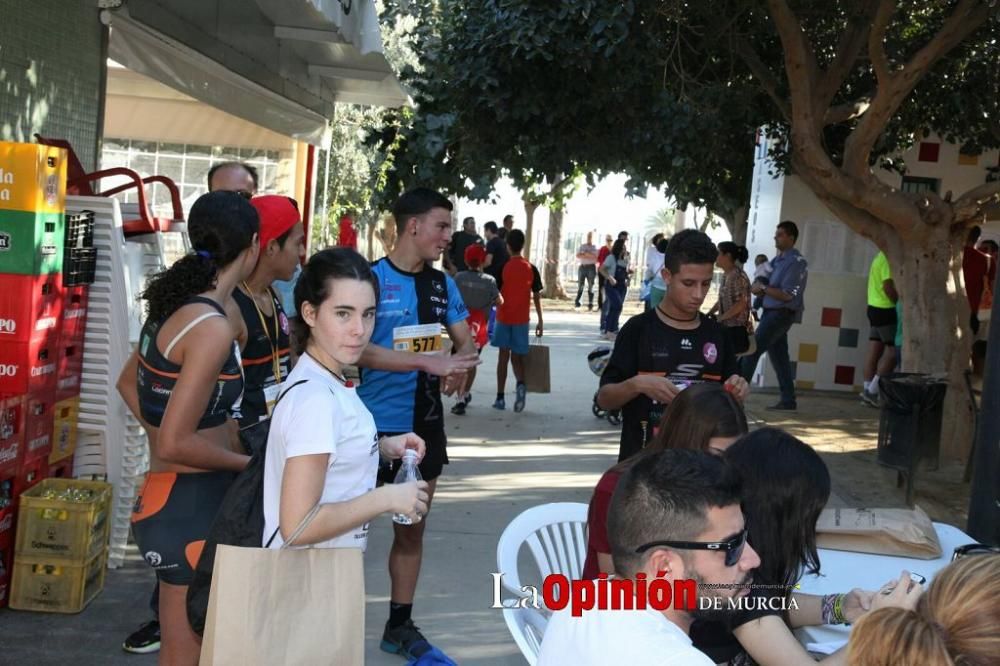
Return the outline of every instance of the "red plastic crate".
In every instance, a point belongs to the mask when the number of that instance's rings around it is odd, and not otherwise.
[[[52,450],[55,410],[55,390],[51,390],[30,394],[24,398],[23,419],[23,436],[24,440],[22,458],[22,462],[28,462],[43,457],[47,459]]]
[[[74,339],[78,338],[82,340],[85,332],[87,312],[89,300],[89,285],[64,286],[62,335],[63,339]]]
[[[15,520],[17,513],[16,504],[12,499],[8,505],[0,509],[0,549],[4,549],[14,545],[14,537],[16,530]],[[10,481],[14,481],[11,477]]]
[[[73,455],[55,463],[50,463],[48,477],[51,478],[73,479],[74,463]]]
[[[15,488],[17,479],[16,473],[6,472],[0,475],[0,550],[13,546],[16,525],[17,507]]]
[[[23,411],[24,407],[23,396],[0,398],[0,478],[17,471],[23,453],[24,431]]]
[[[57,273],[45,275],[27,275],[0,273],[0,279],[4,287],[0,291],[0,345],[15,342],[25,342],[59,331],[63,326],[64,292],[61,274]]]
[[[4,547],[0,547],[0,608],[4,608],[8,606],[13,564],[13,549],[11,545]]]
[[[48,477],[49,468],[47,458],[43,458],[35,460],[23,462],[13,484],[15,503],[15,509],[17,505],[17,498],[24,492]]]
[[[50,333],[27,342],[0,344],[0,395],[13,395],[52,390],[56,387],[59,356],[58,334]]]
[[[80,394],[83,364],[84,329],[81,327],[67,335],[65,330],[59,341],[58,350],[58,362],[55,395],[57,401],[73,398]]]

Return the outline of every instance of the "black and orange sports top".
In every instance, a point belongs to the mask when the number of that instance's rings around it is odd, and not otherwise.
[[[160,328],[166,319],[158,322],[147,321],[144,325],[139,338],[139,361],[137,377],[139,406],[142,418],[152,426],[159,427],[182,366],[168,360],[169,353],[178,341],[196,325],[207,318],[226,315],[224,309],[214,301],[208,298],[195,296],[184,304],[204,303],[213,307],[217,312],[207,313],[193,319],[170,342],[163,354],[155,343]],[[242,395],[244,386],[238,347],[234,340],[233,349],[223,365],[207,406],[197,426],[198,430],[221,426],[236,409]]]
[[[268,416],[268,411],[265,390],[282,382],[288,375],[291,369],[290,357],[289,322],[278,299],[272,290],[268,290],[272,303],[272,315],[267,317],[257,305],[253,298],[238,288],[233,293],[234,300],[238,304],[247,329],[247,341],[241,355],[245,386],[243,398],[240,409],[240,427],[247,427]]]

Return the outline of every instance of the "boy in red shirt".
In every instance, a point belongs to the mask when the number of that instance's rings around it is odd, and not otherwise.
[[[512,362],[516,381],[515,413],[523,411],[526,397],[525,376],[525,360],[529,350],[528,330],[530,319],[530,305],[533,297],[538,320],[535,331],[537,338],[543,335],[542,309],[540,295],[543,286],[537,270],[521,254],[525,241],[524,232],[513,228],[508,233],[505,240],[511,255],[503,270],[501,285],[502,301],[497,310],[496,324],[491,344],[499,349],[497,371],[497,398],[492,407],[503,411],[506,407],[504,395],[508,361]]]

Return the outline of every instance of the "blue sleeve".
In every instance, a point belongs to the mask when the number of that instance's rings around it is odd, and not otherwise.
[[[468,312],[461,295],[454,280],[447,274],[445,275],[448,297],[448,310],[445,322],[446,326],[450,326],[461,321],[467,320]]]
[[[771,286],[777,286],[783,291],[793,297],[801,296],[805,279],[807,272],[807,261],[803,258],[797,258],[785,271],[781,277],[781,284]]]

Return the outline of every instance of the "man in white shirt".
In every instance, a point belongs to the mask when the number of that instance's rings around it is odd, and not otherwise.
[[[587,286],[588,302],[588,311],[593,311],[593,290],[597,272],[598,249],[593,243],[593,232],[587,232],[586,242],[580,245],[576,256],[578,263],[578,291],[575,301],[575,308],[580,308],[585,282]]]
[[[740,506],[739,484],[718,458],[700,451],[668,450],[637,460],[619,481],[608,514],[608,531],[616,578],[633,581],[637,589],[643,573],[647,584],[660,576],[674,590],[676,581],[694,580],[697,585],[697,604],[675,598],[663,609],[612,610],[610,603],[607,610],[586,610],[574,618],[569,607],[554,613],[547,626],[537,666],[627,664],[631,666],[673,665],[710,666],[714,663],[692,645],[688,632],[694,618],[717,619],[728,611],[727,599],[747,594],[752,571],[761,563],[757,554],[746,541],[746,526]]]

